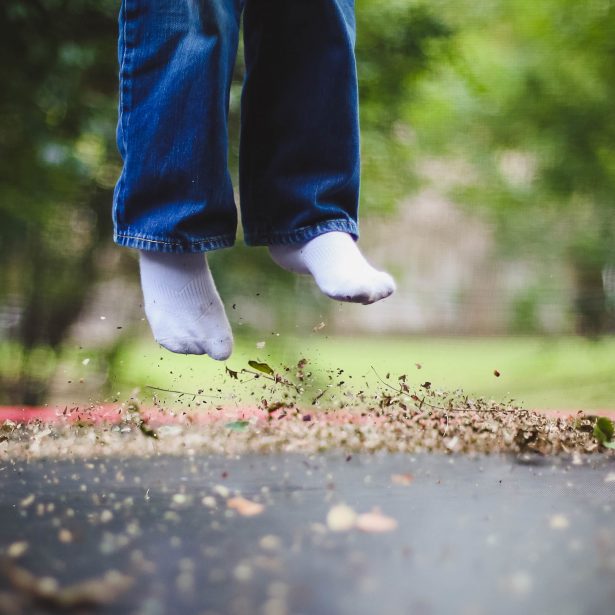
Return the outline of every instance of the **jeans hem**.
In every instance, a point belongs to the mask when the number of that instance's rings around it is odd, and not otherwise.
[[[234,245],[235,241],[235,234],[221,235],[194,241],[187,240],[183,241],[158,239],[131,234],[116,232],[113,237],[114,242],[118,245],[125,247],[148,251],[171,253],[200,253],[230,247]]]
[[[359,228],[357,222],[351,219],[334,219],[288,231],[277,231],[273,230],[265,231],[248,231],[244,229],[244,240],[247,245],[251,246],[274,245],[288,245],[300,243],[304,243],[318,236],[326,233],[335,231],[348,233],[356,240],[359,236]]]

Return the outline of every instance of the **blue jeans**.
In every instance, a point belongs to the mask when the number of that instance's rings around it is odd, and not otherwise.
[[[123,0],[119,20],[120,101],[117,143],[125,165],[115,190],[113,212],[116,243],[133,248],[175,253],[208,251],[234,244],[238,214],[227,164],[229,91],[238,47],[241,14],[244,18],[245,77],[241,104],[240,177],[240,203],[245,242],[249,245],[290,244],[304,242],[329,231],[342,231],[358,237],[357,219],[360,167],[357,79],[354,53],[355,25],[353,0]]]

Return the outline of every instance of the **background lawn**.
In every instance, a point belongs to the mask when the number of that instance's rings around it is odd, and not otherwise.
[[[435,387],[446,390],[462,389],[474,396],[484,396],[499,400],[513,399],[530,408],[590,410],[615,408],[615,339],[610,338],[595,342],[573,337],[561,338],[516,337],[496,338],[420,338],[328,337],[319,333],[303,339],[272,336],[268,339],[241,338],[227,366],[234,371],[246,367],[249,359],[268,362],[277,372],[284,366],[293,366],[300,358],[305,357],[318,385],[344,383],[355,390],[378,384],[372,365],[383,379],[390,372],[392,380],[405,373],[413,386],[429,380]],[[204,358],[177,356],[160,349],[152,343],[138,341],[128,347],[117,360],[116,375],[110,375],[114,392],[126,397],[134,388],[149,385],[194,393],[198,390],[240,403],[254,403],[253,384],[241,384],[225,375],[225,365]],[[323,400],[333,400],[340,389],[335,386]],[[257,348],[257,342],[266,341],[265,348]],[[501,375],[496,377],[493,370],[498,370]]]

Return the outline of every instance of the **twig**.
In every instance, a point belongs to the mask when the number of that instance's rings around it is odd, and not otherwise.
[[[405,395],[409,397],[414,401],[419,410],[421,410],[423,405],[427,405],[429,407],[433,409],[446,410],[445,408],[433,405],[426,402],[424,398],[420,400],[420,405],[417,405],[415,399],[413,399],[413,396],[403,391],[403,389],[398,389],[394,387],[381,378],[372,365],[371,368],[378,379],[381,383],[393,390],[399,395]]]
[[[151,385],[145,385],[145,388],[153,390],[158,391],[175,394],[182,396],[186,395],[195,398],[197,397],[215,399],[222,399],[222,397],[220,396],[209,395],[205,395],[197,393],[193,393],[176,390],[167,389],[153,386]]]
[[[398,389],[394,387],[389,383],[382,379],[373,366],[370,366],[377,378],[380,382],[389,388],[393,390],[398,394],[404,394],[404,392],[401,388],[399,389]]]
[[[312,401],[312,405],[314,405],[324,396],[327,391],[327,389],[323,389]]]
[[[242,368],[240,373],[246,373],[251,374],[258,378],[264,378],[278,384],[278,383],[295,389],[298,394],[302,393],[300,387],[278,375],[274,376],[269,375],[263,372],[256,372],[248,369]]]
[[[300,388],[296,385],[280,376],[271,376],[262,372],[258,372],[243,368],[239,371],[242,373],[250,374],[254,377],[250,380],[242,381],[239,383],[242,384],[258,378],[264,378],[278,384],[282,384],[294,388],[299,395],[301,392]],[[163,388],[150,385],[145,385],[145,388],[156,391],[176,394],[180,396],[190,396],[194,398],[223,399],[222,396],[207,395]]]
[[[409,395],[400,388],[400,389],[395,388],[389,383],[382,379],[373,366],[370,366],[372,370],[380,382],[389,388],[393,390],[399,395],[406,395],[411,398],[415,402],[415,406],[421,411],[423,405],[425,405],[432,409],[442,410],[446,412],[449,409],[434,405],[426,401],[424,397],[420,401],[420,405],[416,405],[416,400],[413,399],[412,395]]]

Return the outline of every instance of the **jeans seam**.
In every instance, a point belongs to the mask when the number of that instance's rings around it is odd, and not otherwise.
[[[134,50],[134,46],[128,38],[129,26],[129,13],[132,14],[134,8],[131,4],[131,0],[123,0],[122,4],[123,20],[123,40],[122,59],[120,67],[121,84],[120,91],[120,117],[124,155],[127,160],[128,156],[128,133],[130,122],[130,114],[129,109],[131,101],[131,94],[132,80],[128,74]],[[123,211],[125,178],[125,173],[122,171],[117,197],[118,202],[114,208],[116,220],[116,224],[119,223],[118,216]]]
[[[277,241],[286,241],[295,237],[299,238],[295,242],[307,241],[310,239],[301,238],[313,233],[312,238],[320,234],[337,230],[341,232],[348,232],[358,235],[358,223],[352,219],[340,218],[330,220],[285,231],[248,231],[244,232],[244,236],[246,243],[255,245],[264,244],[271,244]]]
[[[127,234],[117,232],[114,237],[118,238],[141,241],[163,245],[174,246],[201,245],[200,244],[232,241],[235,237],[231,234],[219,235],[198,240],[189,240],[185,242],[179,241],[170,241],[150,238],[145,236]]]
[[[126,101],[126,82],[124,78],[126,67],[128,53],[127,44],[127,15],[126,2],[129,0],[124,0],[122,4],[122,37],[123,41],[122,50],[122,55],[120,67],[120,74],[122,77],[122,86],[120,90],[121,125],[122,131],[122,142],[125,153],[126,151],[127,142],[126,133],[126,121],[125,117]]]

